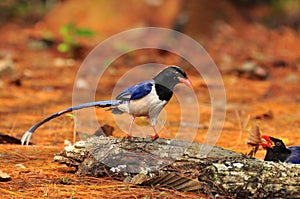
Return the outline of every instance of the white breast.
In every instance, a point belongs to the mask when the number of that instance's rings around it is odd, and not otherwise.
[[[153,87],[150,93],[146,96],[142,98],[135,100],[131,100],[129,103],[129,114],[133,115],[134,117],[145,116],[156,119],[158,115],[163,108],[166,104],[168,102],[159,100],[154,87]]]

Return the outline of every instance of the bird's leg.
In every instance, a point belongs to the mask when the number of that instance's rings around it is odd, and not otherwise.
[[[125,136],[124,137],[124,138],[128,138],[132,137],[132,126],[134,122],[135,118],[136,117],[132,117],[129,128],[129,131],[127,135]]]
[[[153,141],[157,139],[158,137],[159,139],[159,136],[154,125],[152,127],[155,134],[150,136],[152,137],[151,138]]]

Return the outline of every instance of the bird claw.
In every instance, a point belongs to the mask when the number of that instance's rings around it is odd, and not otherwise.
[[[151,138],[153,141],[159,138],[158,134],[154,134],[156,135],[151,135]]]

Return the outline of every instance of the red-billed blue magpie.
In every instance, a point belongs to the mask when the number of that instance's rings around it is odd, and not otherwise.
[[[32,126],[23,136],[21,139],[22,146],[25,142],[27,146],[31,138],[32,134],[38,127],[52,119],[57,117],[63,114],[77,110],[89,107],[100,107],[102,108],[109,107],[113,114],[118,114],[127,113],[131,115],[132,119],[130,123],[129,130],[126,137],[132,137],[132,125],[136,117],[147,117],[151,120],[151,125],[154,131],[154,135],[150,136],[154,140],[159,137],[155,127],[157,120],[158,115],[171,98],[173,94],[173,90],[175,86],[179,83],[183,83],[189,87],[193,86],[192,85],[186,74],[180,67],[176,66],[169,66],[161,71],[151,80],[139,83],[124,90],[117,96],[115,100],[102,101],[86,103],[75,106],[65,109],[50,116]]]
[[[267,150],[264,160],[267,161],[283,162],[295,164],[300,164],[300,146],[295,146],[286,148],[286,147],[282,140],[272,137],[265,135],[262,136],[262,137],[266,142],[259,143]]]

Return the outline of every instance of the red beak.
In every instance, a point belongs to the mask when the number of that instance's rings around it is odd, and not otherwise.
[[[261,142],[260,145],[264,147],[272,148],[272,145],[273,143],[269,136],[265,135],[260,136],[268,143]]]
[[[179,81],[189,87],[192,87],[192,84],[189,79],[179,78]]]

